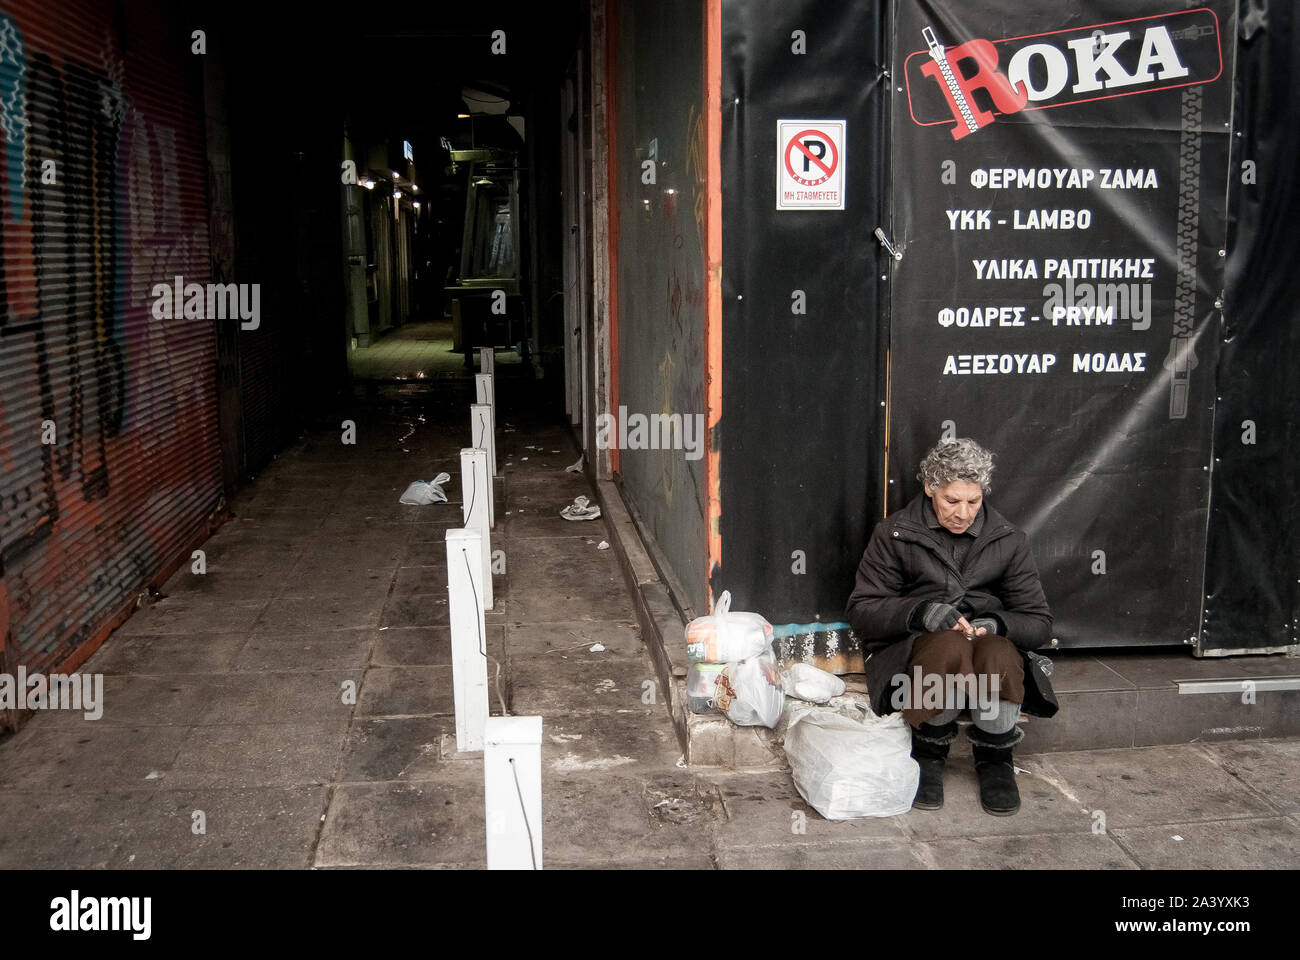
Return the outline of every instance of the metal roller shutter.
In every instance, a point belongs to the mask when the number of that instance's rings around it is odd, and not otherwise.
[[[0,620],[4,669],[47,670],[77,657],[119,617],[144,585],[178,562],[222,494],[215,379],[216,325],[209,319],[155,319],[153,285],[210,281],[200,61],[191,53],[189,27],[175,23],[159,3],[35,2],[0,5],[0,250],[0,297],[4,307],[0,330],[0,574]],[[45,421],[53,421],[56,443],[42,443]]]

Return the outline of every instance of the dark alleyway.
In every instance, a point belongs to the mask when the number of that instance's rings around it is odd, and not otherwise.
[[[91,723],[78,714],[38,715],[0,747],[0,865],[223,867],[455,863],[481,866],[484,854],[481,759],[442,761],[440,737],[454,733],[444,531],[460,524],[458,450],[468,443],[467,380],[431,384],[369,385],[367,402],[358,402],[356,446],[341,445],[338,430],[314,429],[278,459],[229,506],[234,515],[205,545],[207,573],[195,576],[187,563],[164,587],[165,598],[135,613],[82,669],[106,674],[104,717]],[[680,751],[664,708],[641,703],[644,681],[651,677],[613,553],[596,547],[607,536],[603,521],[575,524],[559,518],[559,509],[588,488],[584,476],[562,470],[578,456],[567,433],[522,403],[498,423],[504,477],[492,547],[505,552],[507,574],[495,579],[495,608],[486,614],[489,653],[503,665],[502,690],[514,713],[540,713],[547,719],[548,828],[615,811],[622,796],[639,811],[646,778],[675,773]],[[604,831],[549,832],[548,854],[554,861],[636,857],[638,844],[608,843]],[[451,472],[447,504],[408,506],[397,503],[408,482]],[[341,701],[344,682],[356,684],[355,707]],[[190,830],[196,809],[206,816],[206,835]]]
[[[222,867],[484,866],[483,762],[449,753],[442,738],[454,739],[444,531],[460,521],[457,478],[447,485],[450,503],[416,508],[396,502],[408,481],[446,471],[458,478],[468,382],[443,379],[440,383],[367,384],[356,397],[357,445],[345,446],[321,423],[283,454],[230,505],[234,516],[206,543],[207,575],[175,574],[159,601],[134,613],[83,669],[106,674],[103,718],[92,722],[71,711],[40,712],[0,747],[0,867]],[[641,701],[654,676],[613,550],[598,547],[610,535],[604,519],[576,525],[558,517],[559,508],[588,489],[584,476],[562,470],[577,457],[567,431],[511,390],[503,377],[499,437],[504,475],[493,547],[506,553],[506,575],[495,579],[496,605],[486,616],[489,654],[502,665],[502,693],[512,713],[543,716],[543,800],[546,867],[1284,867],[1300,860],[1300,804],[1296,786],[1300,741],[1251,741],[1062,753],[1019,758],[1025,809],[1015,818],[990,818],[979,811],[967,747],[956,747],[949,804],[942,819],[920,812],[879,820],[827,823],[801,801],[786,770],[685,769],[666,707]],[[355,706],[340,695],[347,680],[357,685]],[[1097,809],[1110,818],[1107,832],[1095,832]]]

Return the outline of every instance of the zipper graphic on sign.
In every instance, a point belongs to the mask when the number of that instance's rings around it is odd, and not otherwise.
[[[1191,373],[1198,365],[1193,339],[1195,316],[1199,238],[1199,187],[1201,175],[1200,125],[1202,120],[1203,90],[1199,85],[1184,89],[1181,100],[1179,155],[1179,185],[1176,236],[1177,265],[1172,336],[1164,366],[1171,372],[1169,420],[1184,420],[1188,413]]]
[[[927,26],[922,31],[923,38],[929,48],[930,55],[935,62],[955,103],[960,111],[969,131],[973,133],[979,129],[979,124],[976,120],[963,92],[957,83],[951,65],[947,59],[944,46],[938,42],[937,37],[931,27]]]

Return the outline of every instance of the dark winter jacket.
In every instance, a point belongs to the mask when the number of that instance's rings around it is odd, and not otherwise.
[[[985,503],[982,528],[958,566],[952,559],[950,544],[927,524],[926,511],[930,499],[921,493],[903,509],[877,523],[858,568],[856,584],[847,604],[846,618],[862,642],[871,706],[879,714],[891,713],[890,692],[894,675],[907,673],[914,639],[920,632],[912,615],[930,600],[956,605],[970,621],[990,614],[1002,622],[1002,632],[1025,656],[1025,714],[1052,716],[1058,707],[1048,679],[1051,662],[1031,652],[1051,642],[1052,620],[1026,536]]]

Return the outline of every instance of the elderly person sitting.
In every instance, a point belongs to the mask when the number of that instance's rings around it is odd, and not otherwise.
[[[937,809],[943,806],[943,768],[963,707],[971,708],[972,724],[969,729],[983,810],[1001,816],[1016,814],[1020,806],[1011,749],[1024,735],[1017,725],[1020,712],[1050,717],[1057,708],[1042,658],[1028,653],[1050,642],[1052,620],[1026,536],[984,502],[993,470],[992,455],[969,438],[940,442],[921,460],[919,476],[924,490],[903,509],[877,523],[861,561],[846,615],[869,656],[865,668],[872,707],[881,716],[899,709],[912,730],[912,754],[922,768],[914,808]],[[995,692],[976,707],[967,697],[973,688]],[[947,696],[928,696],[937,689]]]

